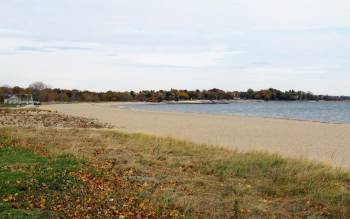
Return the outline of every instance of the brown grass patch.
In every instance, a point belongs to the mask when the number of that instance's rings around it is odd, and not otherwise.
[[[104,166],[103,172],[108,176],[117,176],[129,182],[130,189],[135,184],[134,198],[143,204],[138,207],[151,206],[159,215],[174,210],[173,214],[179,216],[207,218],[254,217],[314,217],[321,218],[336,217],[345,218],[349,216],[350,196],[350,178],[348,173],[326,166],[305,161],[285,159],[277,155],[272,155],[264,153],[248,153],[244,154],[202,145],[197,145],[168,138],[160,138],[139,134],[127,134],[115,131],[80,129],[37,129],[33,128],[21,129],[1,129],[1,135],[16,136],[15,144],[30,148],[39,151],[47,151],[56,154],[68,153],[85,158],[91,162],[98,168]]]

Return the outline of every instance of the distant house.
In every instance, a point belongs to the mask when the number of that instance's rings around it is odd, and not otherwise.
[[[23,94],[21,95],[6,95],[4,98],[4,104],[17,105],[30,105],[34,104],[33,98],[31,94]]]

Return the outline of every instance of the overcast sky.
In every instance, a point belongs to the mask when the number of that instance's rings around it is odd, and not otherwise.
[[[215,87],[228,90],[262,89],[272,87],[284,90],[293,88],[316,93],[350,95],[350,0],[149,0],[145,1],[131,0],[0,0],[0,84],[27,86],[30,82],[39,80],[49,84],[53,87],[85,89],[99,91],[116,90],[167,89],[173,88],[184,89],[207,89]]]

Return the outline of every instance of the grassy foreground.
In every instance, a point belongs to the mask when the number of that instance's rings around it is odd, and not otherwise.
[[[65,116],[55,112],[32,109],[7,109],[0,109],[0,218],[350,218],[350,172],[307,161],[283,158],[277,155],[259,152],[242,153],[220,148],[194,144],[167,138],[161,138],[138,134],[127,134],[110,129],[110,125],[83,118]]]
[[[253,217],[266,218],[350,218],[350,173],[327,166],[306,161],[288,159],[265,153],[240,153],[223,149],[188,143],[168,138],[160,138],[139,134],[129,134],[108,130],[85,129],[69,128],[65,129],[43,128],[8,128],[0,128],[0,218],[115,218],[249,218]]]

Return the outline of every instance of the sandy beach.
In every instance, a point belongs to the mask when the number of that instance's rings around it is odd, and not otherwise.
[[[102,122],[112,124],[120,130],[133,133],[144,133],[162,136],[167,136],[190,141],[197,143],[208,144],[227,147],[241,151],[261,150],[265,151],[278,153],[282,155],[290,157],[311,159],[350,169],[350,125],[344,124],[331,124],[315,122],[260,118],[237,116],[226,116],[188,113],[158,112],[139,111],[123,108],[122,104],[120,108],[112,107],[119,103],[81,103],[79,104],[58,104],[41,106],[42,109],[54,110],[69,115],[78,116],[97,119]]]

